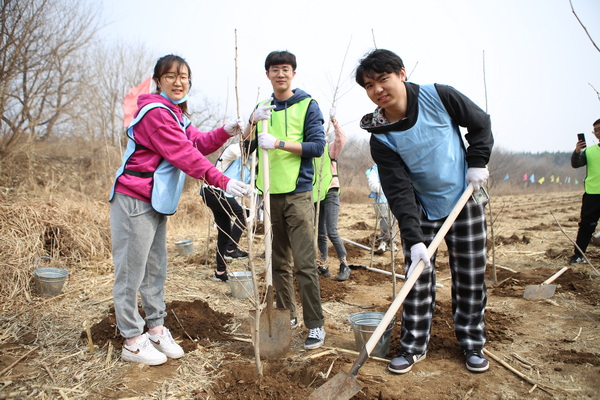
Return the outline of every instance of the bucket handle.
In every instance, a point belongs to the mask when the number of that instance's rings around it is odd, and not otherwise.
[[[194,237],[192,235],[188,234],[180,234],[175,237],[175,242],[173,243],[178,243],[189,239],[193,241]]]
[[[54,261],[60,265],[63,269],[65,269],[62,263],[51,257],[47,256],[41,256],[37,258],[34,263],[34,269],[35,269],[38,263],[41,259],[46,259]]]

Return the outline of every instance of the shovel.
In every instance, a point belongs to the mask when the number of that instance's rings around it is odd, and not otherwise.
[[[337,374],[329,381],[317,389],[309,396],[309,400],[348,400],[363,388],[357,380],[357,372],[367,359],[410,291],[421,274],[425,266],[424,262],[421,260],[415,265],[411,265],[409,276],[375,330],[362,349],[351,368],[349,373],[341,371]],[[450,213],[427,249],[428,257],[431,258],[453,223],[473,192],[472,184],[469,184],[467,188]]]
[[[546,299],[552,297],[556,289],[556,285],[551,285],[551,283],[565,272],[570,267],[564,267],[549,278],[540,285],[532,285],[526,286],[523,296],[524,298],[532,300]]]
[[[258,340],[261,356],[268,359],[273,359],[280,358],[287,353],[291,345],[291,336],[290,313],[288,309],[278,309],[273,307],[274,296],[273,292],[272,275],[272,234],[270,214],[270,192],[269,159],[267,150],[261,149],[261,157],[263,177],[263,193],[265,244],[265,267],[266,277],[265,281],[266,289],[266,308],[260,315]],[[266,123],[263,123],[263,132],[266,132]]]

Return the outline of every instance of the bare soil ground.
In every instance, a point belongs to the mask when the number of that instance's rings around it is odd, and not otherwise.
[[[352,275],[346,283],[320,278],[327,335],[324,348],[307,352],[301,347],[307,331],[302,325],[292,332],[294,343],[284,359],[264,362],[264,376],[257,377],[253,348],[249,342],[251,300],[233,298],[228,284],[211,281],[213,249],[207,251],[206,224],[186,232],[195,238],[195,253],[187,257],[179,256],[173,243],[178,232],[169,231],[171,252],[166,295],[168,316],[166,324],[187,352],[184,357],[153,368],[120,361],[121,340],[115,326],[111,295],[112,279],[110,260],[102,267],[83,265],[71,266],[69,279],[61,295],[48,299],[33,296],[26,305],[4,304],[0,326],[0,398],[79,399],[304,399],[340,371],[348,371],[356,356],[340,349],[355,350],[354,333],[347,317],[353,312],[386,311],[393,296],[391,276],[365,270],[366,265],[388,271],[392,270],[390,252],[377,255],[347,243]],[[566,265],[573,247],[567,236],[575,239],[580,205],[580,192],[492,197],[495,245],[489,252],[488,269],[487,350],[500,361],[490,359],[490,370],[480,375],[468,372],[454,335],[451,314],[450,279],[445,246],[439,248],[437,267],[439,284],[432,337],[427,358],[402,377],[388,373],[385,361],[368,360],[357,375],[363,389],[353,399],[597,399],[600,388],[600,279],[593,267],[600,264],[600,247],[589,247],[588,256],[592,263],[576,265],[556,280],[557,288],[551,299],[533,301],[522,298],[526,285],[538,285]],[[341,237],[369,246],[375,223],[371,204],[342,204],[339,225]],[[395,323],[388,358],[398,350],[399,321]],[[255,254],[261,254],[262,236],[256,235]],[[330,270],[337,272],[336,258],[330,249]],[[402,256],[398,255],[395,272],[402,273]],[[243,270],[244,263],[231,264],[230,270]],[[86,326],[92,336],[93,354],[87,338]],[[254,258],[259,271],[264,260]],[[210,244],[214,247],[214,230]],[[562,232],[552,213],[566,233]]]

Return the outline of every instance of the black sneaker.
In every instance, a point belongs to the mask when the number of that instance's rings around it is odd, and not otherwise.
[[[465,356],[466,360],[466,366],[469,371],[474,372],[486,372],[489,368],[489,362],[483,354],[482,350],[464,350],[463,352]]]
[[[224,258],[227,260],[231,260],[241,258],[246,258],[248,257],[248,253],[244,251],[237,249],[233,249],[235,250],[229,251],[229,250],[225,252],[225,254]]]
[[[413,354],[403,351],[393,358],[388,366],[388,370],[393,373],[398,374],[404,374],[410,371],[413,365],[418,362],[426,358],[426,354]]]
[[[582,257],[578,255],[574,255],[570,258],[569,263],[569,265],[571,265],[579,263],[586,263],[586,260]]]
[[[318,267],[318,271],[320,275],[326,278],[330,277],[329,267]]]
[[[291,329],[296,329],[298,326],[299,325],[298,320],[295,316],[293,319],[292,317],[290,321]]]
[[[218,274],[216,270],[213,277],[214,282],[215,281],[222,282],[227,282],[228,280],[228,276],[227,272],[223,272],[222,274]]]
[[[348,279],[350,275],[350,269],[346,263],[342,262],[340,265],[339,273],[337,279],[337,281],[344,281]]]
[[[305,339],[304,348],[307,349],[315,349],[321,347],[324,343],[324,339],[326,335],[324,327],[318,327],[310,329],[306,341]]]

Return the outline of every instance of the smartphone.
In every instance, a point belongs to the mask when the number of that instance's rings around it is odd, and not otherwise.
[[[579,133],[577,134],[578,140],[579,141],[583,141],[585,144],[585,134],[583,133]]]

